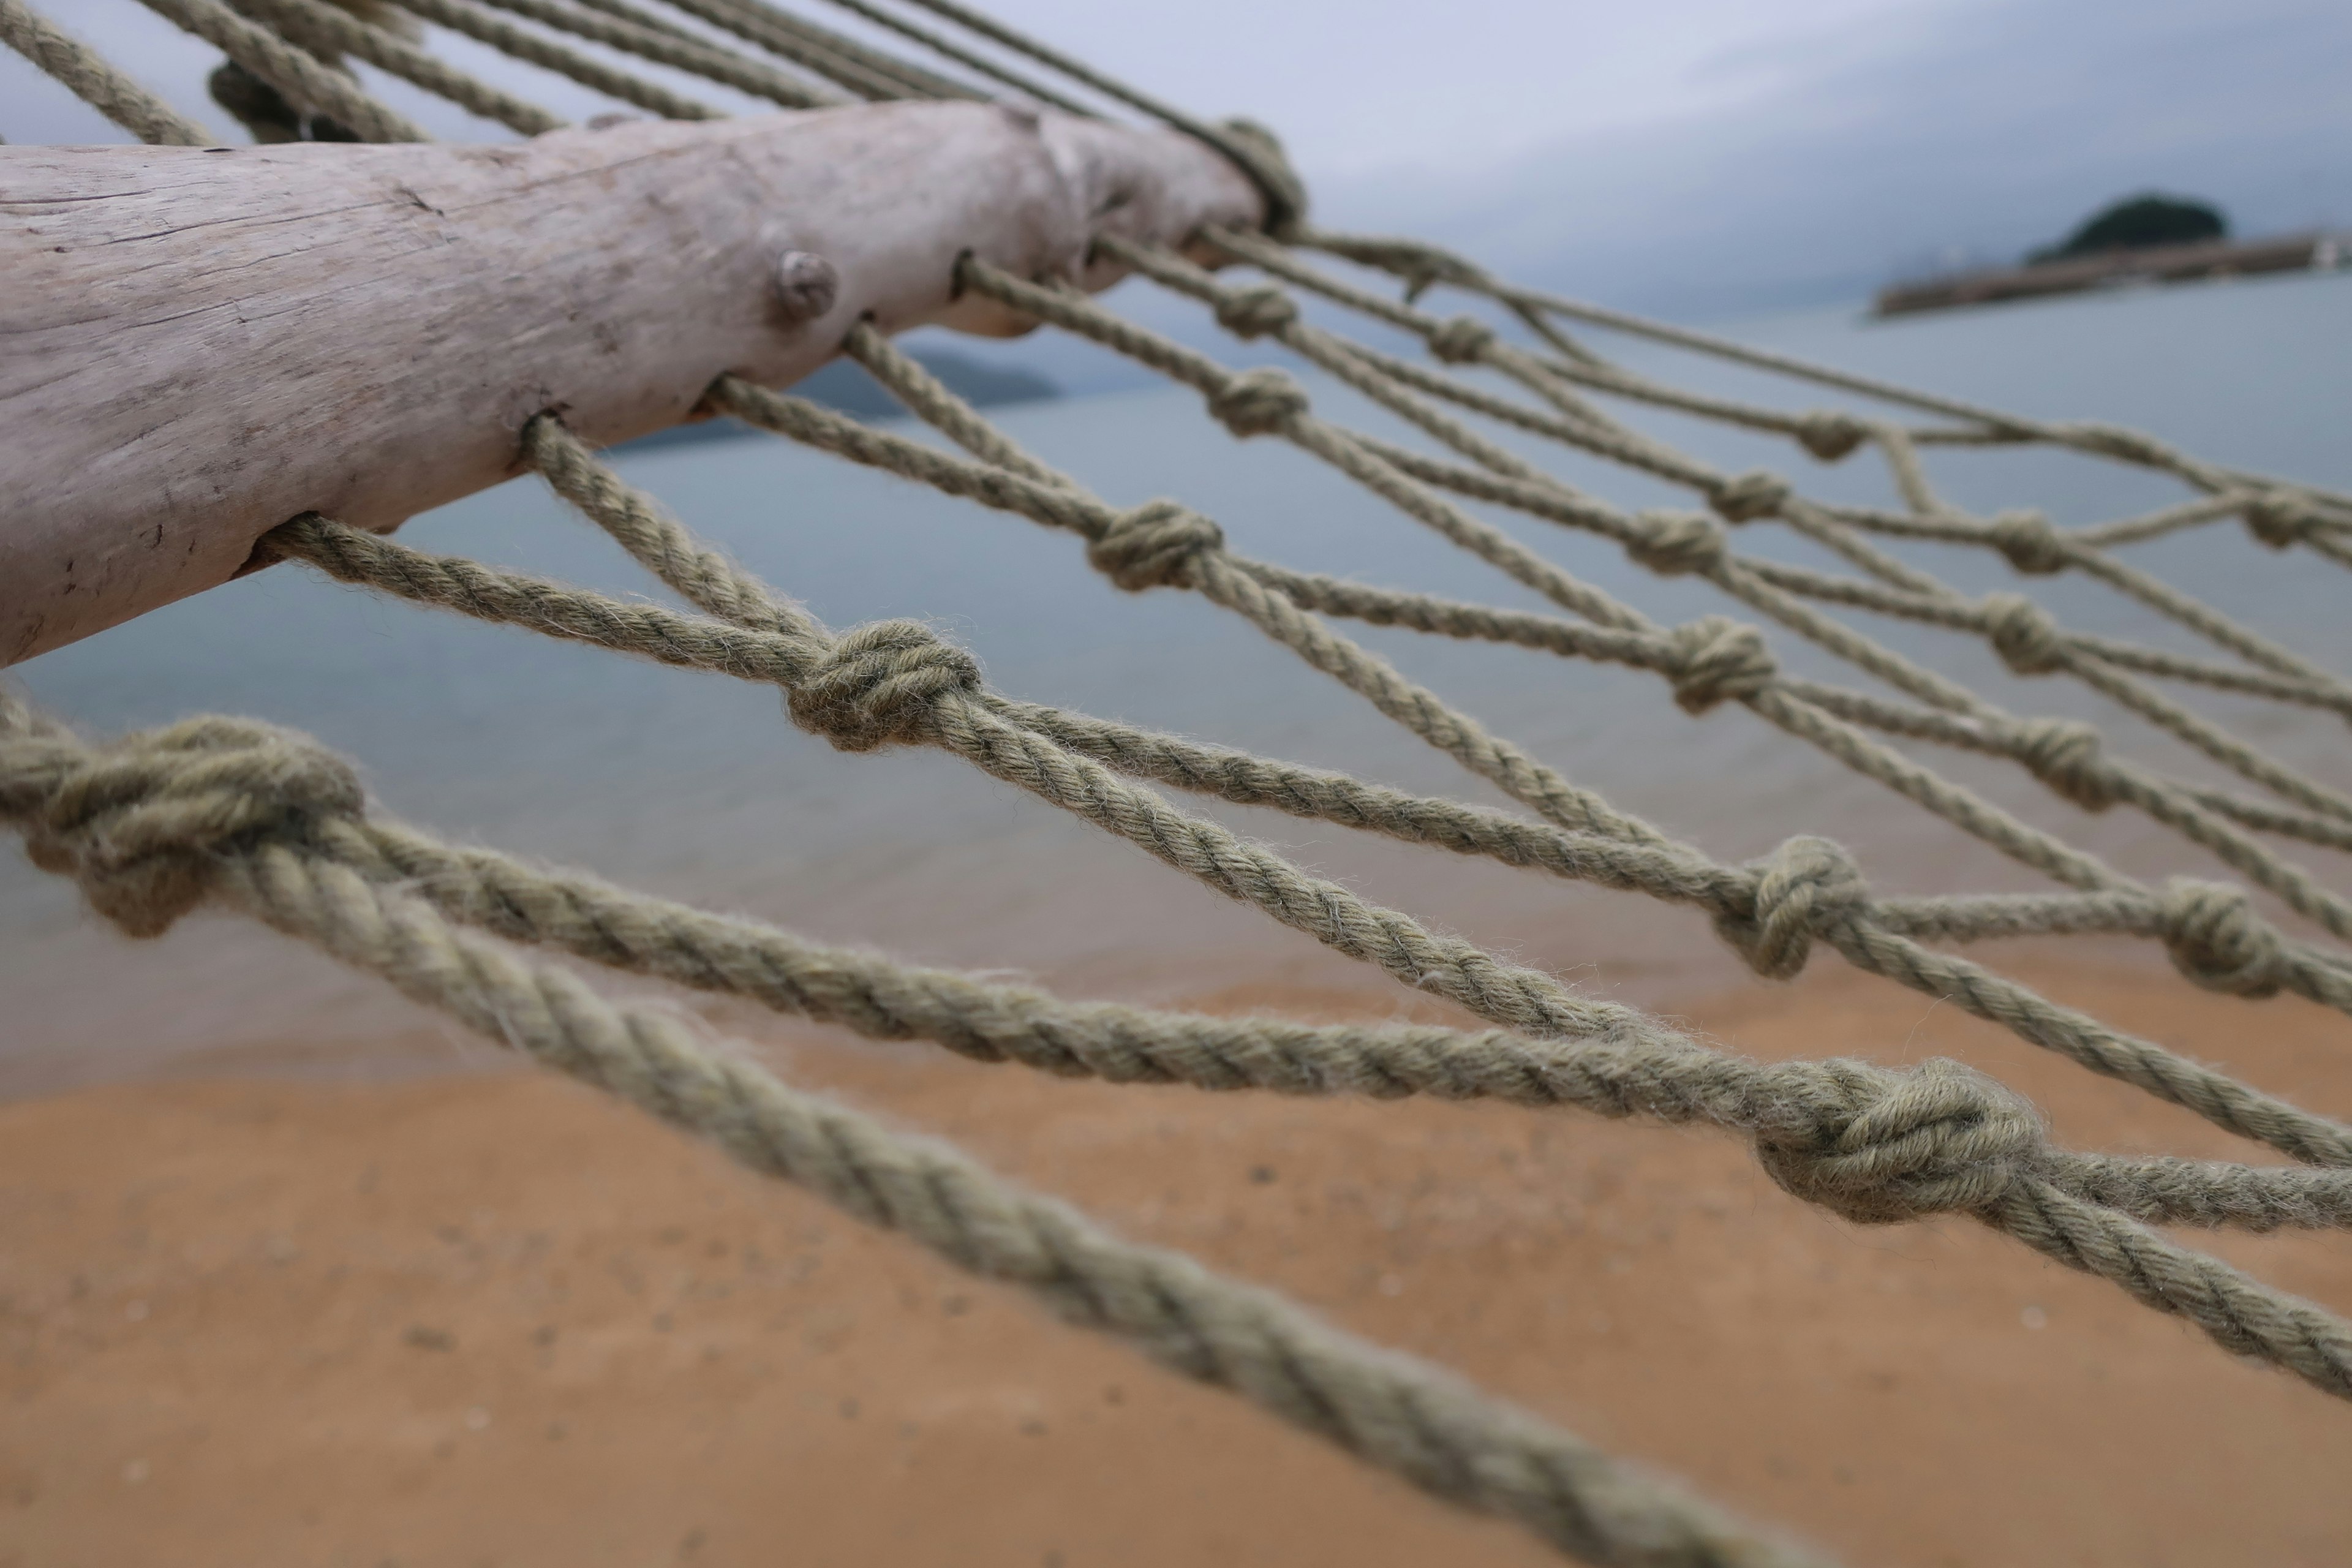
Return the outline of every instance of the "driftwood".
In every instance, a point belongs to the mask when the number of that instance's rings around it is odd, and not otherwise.
[[[1097,233],[1178,242],[1204,222],[1256,223],[1262,202],[1248,181],[1210,149],[1175,134],[973,103],[897,103],[693,124],[638,121],[499,145],[0,148],[0,664],[16,661],[228,579],[269,527],[310,509],[377,531],[513,475],[520,424],[550,407],[589,440],[611,443],[680,423],[719,372],[782,386],[818,368],[861,315],[893,331],[929,321],[1000,336],[1027,326],[987,300],[950,298],[954,258],[964,249],[1025,276],[1060,275],[1101,288],[1118,274],[1085,262]]]

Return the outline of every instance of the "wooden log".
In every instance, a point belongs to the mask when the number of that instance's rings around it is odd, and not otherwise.
[[[1000,336],[1027,329],[990,300],[950,298],[953,262],[966,249],[1008,269],[1107,287],[1117,272],[1086,264],[1097,233],[1179,242],[1205,222],[1257,223],[1262,202],[1248,181],[1213,152],[1181,136],[992,104],[886,103],[706,123],[635,121],[500,145],[0,148],[0,664],[17,661],[229,578],[268,527],[310,509],[376,531],[514,475],[520,424],[551,407],[591,441],[613,443],[681,422],[720,372],[782,386],[820,367],[861,315],[893,331],[929,321]]]

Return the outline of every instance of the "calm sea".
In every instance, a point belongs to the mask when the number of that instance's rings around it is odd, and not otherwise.
[[[383,809],[422,825],[839,942],[1042,980],[1076,994],[1234,1003],[1282,989],[1355,994],[1383,982],[948,756],[920,751],[841,755],[785,722],[774,690],[652,666],[397,603],[281,566],[30,662],[11,672],[45,706],[99,733],[212,710],[307,730],[360,761]],[[1003,690],[1428,791],[1498,797],[1237,619],[1187,594],[1119,595],[1087,567],[1075,540],[771,439],[749,439],[629,456],[622,466],[700,531],[838,626],[876,616],[924,616],[976,651]],[[1747,340],[2036,415],[2119,420],[2241,466],[2352,487],[2352,277],[2210,285],[1873,324],[1840,310],[1745,322]],[[1853,846],[1883,889],[2029,889],[2031,876],[1735,707],[1691,720],[1651,675],[1365,629],[1363,640],[1563,772],[1727,859],[1756,856],[1792,831],[1827,832]],[[0,1092],[283,1055],[365,1068],[377,1043],[428,1026],[382,989],[240,920],[199,915],[160,942],[129,943],[82,911],[70,887],[0,853]],[[1004,409],[1013,436],[1121,502],[1174,494],[1221,520],[1238,549],[1291,565],[1539,610],[1534,596],[1279,443],[1236,444],[1177,388]],[[1267,815],[1220,808],[1216,814],[1371,897],[1608,993],[1654,1005],[1739,976],[1696,915]],[[2352,667],[2352,576],[2307,554],[2273,555],[2228,523],[2133,549],[2133,558],[2337,668]],[[534,480],[520,480],[410,522],[404,541],[631,595],[661,591]],[[2033,503],[2067,524],[2116,517],[2178,499],[2180,491],[2134,469],[2032,452],[1942,455],[1934,466],[1948,494],[1977,509]],[[2095,717],[2126,751],[2201,778],[2202,760],[2067,682],[2015,680],[1974,639],[1873,620],[1870,630],[2021,711]],[[2142,874],[2209,868],[2197,853],[2127,813],[2084,816],[2001,765],[1938,755],[1951,774]],[[1653,578],[1604,542],[1497,511],[1494,520],[1571,570],[1668,622],[1730,606],[1705,586]],[[1839,499],[1889,498],[1869,457],[1822,469],[1785,446],[1646,412],[1639,422],[1730,468],[1770,464]],[[2352,785],[2341,720],[2252,702],[2199,698],[2206,710],[2324,777]],[[2058,579],[2033,587],[2070,625],[2193,650],[2196,643],[2095,584]],[[1663,349],[1606,342],[1623,361],[1687,384],[1811,407],[1827,397]],[[1549,450],[1556,472],[1627,505],[1678,500],[1636,475]],[[1927,545],[1906,552],[1970,592],[2010,579],[1990,554]],[[1817,554],[1769,523],[1741,533],[1743,549],[1809,563]],[[1384,432],[1386,420],[1318,383],[1319,408]],[[1785,664],[1833,678],[1841,668],[1776,632]],[[2305,857],[2338,887],[2352,869],[2315,849]]]

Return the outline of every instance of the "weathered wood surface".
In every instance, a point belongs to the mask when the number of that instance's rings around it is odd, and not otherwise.
[[[1178,241],[1203,222],[1257,222],[1260,198],[1217,154],[1181,136],[975,103],[896,103],[692,124],[637,121],[507,144],[187,148],[0,147],[0,664],[17,661],[229,578],[268,527],[309,509],[377,530],[513,475],[520,424],[551,407],[590,440],[613,443],[680,422],[721,371],[782,386],[818,368],[861,314],[893,331],[931,321],[996,335],[1022,329],[989,300],[950,299],[953,261],[964,249],[1024,275],[1063,274],[1100,288],[1117,275],[1081,270],[1096,233]]]

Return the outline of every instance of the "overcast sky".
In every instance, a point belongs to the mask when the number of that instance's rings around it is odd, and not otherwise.
[[[2335,0],[1659,0],[1602,5],[1528,0],[1195,0],[1156,6],[1089,0],[988,0],[993,13],[1171,100],[1209,114],[1244,112],[1278,129],[1316,191],[1319,217],[1335,224],[1419,231],[1467,246],[1517,272],[1641,307],[1706,315],[1858,294],[1894,273],[1958,255],[2000,257],[2057,234],[2100,201],[2150,186],[2215,198],[2248,231],[2352,222],[2352,2]],[[229,119],[204,98],[202,78],[218,57],[129,0],[45,0],[50,14],[220,131]],[[121,136],[16,57],[0,52],[0,133],[16,142],[118,140]],[[613,107],[583,89],[455,37],[434,43],[475,71],[572,116]],[[383,96],[446,138],[503,134],[399,83],[381,83]],[[725,108],[755,108],[709,85],[671,79]],[[808,13],[839,26],[845,16],[813,0]]]

